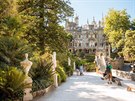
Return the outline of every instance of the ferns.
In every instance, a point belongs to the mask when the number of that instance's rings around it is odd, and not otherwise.
[[[25,74],[21,71],[14,67],[9,67],[11,68],[5,68],[3,71],[1,68],[0,73],[0,98],[3,100],[10,99],[14,100],[12,99],[18,99],[18,98],[23,96],[23,90],[26,88],[30,87],[30,85],[25,83],[24,81],[26,78]]]

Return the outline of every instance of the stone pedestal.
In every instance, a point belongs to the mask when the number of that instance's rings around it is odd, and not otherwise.
[[[52,69],[53,67],[53,70],[54,72],[57,66],[56,57],[56,52],[53,52],[52,59],[53,65]],[[58,87],[58,78],[56,72],[53,77],[54,82],[54,86],[57,87]]]
[[[53,77],[54,77],[54,86],[57,87],[58,87],[58,77],[56,73],[55,73]]]
[[[71,66],[71,60],[69,56],[68,59],[68,66]]]
[[[32,62],[28,60],[28,55],[26,52],[25,57],[26,59],[20,63],[23,68],[24,72],[26,76],[26,80],[25,78],[24,83],[28,85],[28,87],[24,89],[24,94],[25,92],[23,99],[23,101],[32,101],[33,97],[31,93],[32,89],[32,80],[28,75],[30,69],[33,63]]]
[[[23,101],[32,101],[33,97],[31,92],[32,90],[32,79],[29,77],[27,77],[24,82],[27,84],[29,84],[29,87],[25,89],[24,90],[25,96],[24,94]]]

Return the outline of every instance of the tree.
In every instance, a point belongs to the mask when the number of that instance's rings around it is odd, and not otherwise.
[[[18,14],[16,7],[17,7],[16,0],[0,0],[0,5],[1,3],[0,8],[0,35],[3,36],[12,36],[20,32],[21,24]]]
[[[35,44],[37,48],[43,52],[44,52],[44,49],[49,46],[51,49],[56,50],[62,50],[63,47],[64,49],[66,45],[67,47],[67,33],[63,30],[65,29],[58,24],[63,21],[67,17],[72,15],[73,13],[73,9],[69,6],[69,2],[65,0],[18,0],[19,8],[19,13],[21,14],[23,21],[26,26],[25,29],[25,33],[26,33],[24,37],[25,38],[31,43]]]
[[[118,49],[119,48],[120,52],[124,44],[124,40],[122,39],[124,39],[126,30],[128,30],[130,27],[130,23],[129,16],[126,11],[127,10],[118,10],[110,9],[108,13],[105,18],[105,24],[104,22],[105,26],[104,31],[108,38],[108,40],[111,44],[113,47]]]
[[[123,51],[124,56],[131,60],[135,60],[135,31],[128,30],[125,35],[125,45]]]
[[[134,18],[131,22],[131,30],[135,30],[135,20]]]
[[[32,50],[30,46],[27,41],[28,40],[23,40],[17,37],[13,37],[5,36],[4,37],[0,37],[0,68],[3,68],[9,66],[15,66],[20,67],[20,63],[24,58],[24,54],[26,53],[30,53],[31,56],[32,54],[31,52]]]

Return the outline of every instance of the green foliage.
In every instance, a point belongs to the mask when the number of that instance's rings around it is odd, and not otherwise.
[[[64,82],[65,82],[67,77],[65,72],[63,68],[65,67],[60,67],[59,65],[56,69],[56,71],[59,76],[59,83]]]
[[[128,59],[133,60],[135,60],[135,31],[130,31],[130,30],[126,32],[125,37],[125,45],[123,51],[123,55],[126,57],[128,57]]]
[[[86,64],[85,65],[85,69],[88,73],[89,72],[95,71],[95,63],[91,62]]]
[[[125,41],[122,41],[125,35],[126,29],[127,31],[130,27],[130,23],[129,16],[126,11],[127,10],[118,10],[110,9],[106,17],[105,16],[105,20],[104,27],[105,25],[104,31],[108,38],[108,40],[111,44],[113,47],[117,48],[122,48],[124,44],[125,43],[121,43]],[[121,52],[122,49],[120,49]]]
[[[16,11],[14,7],[16,7],[16,2],[15,1],[17,0],[0,0],[0,19],[4,18],[5,16],[14,15],[12,14],[16,13]]]
[[[64,68],[65,73],[66,71],[66,75],[71,76],[73,73],[73,66],[68,66],[68,62],[67,61],[63,61],[62,65]]]
[[[70,54],[72,53],[70,53],[66,51],[62,53],[58,52],[57,55],[57,57],[56,57],[59,65],[62,67],[65,67],[63,68],[67,75],[69,76],[73,74],[73,65],[71,62],[71,66],[68,66],[68,58],[69,56],[72,62],[74,59],[72,55]]]
[[[37,67],[33,67],[31,70],[31,75],[33,80],[40,79],[50,79],[53,75],[54,73],[52,69],[52,63],[51,62],[49,63],[44,62],[46,61],[40,60],[38,61],[37,62]]]
[[[94,62],[95,59],[95,55],[93,55],[89,54],[91,55],[86,55],[85,57],[87,62]]]
[[[21,24],[20,20],[17,16],[13,17],[15,16],[8,16],[0,20],[1,24],[0,22],[0,27],[1,31],[0,29],[0,35],[6,36],[10,36],[19,35],[20,34],[21,36]]]
[[[40,49],[44,54],[44,49],[49,46],[52,50],[61,51],[67,48],[67,44],[68,38],[67,39],[68,34],[65,31],[63,27],[58,24],[67,18],[65,17],[71,16],[73,13],[73,9],[68,5],[70,4],[68,1],[64,0],[19,0],[18,2],[18,6],[19,14],[20,14],[25,25],[27,25],[26,29],[28,30],[26,31],[25,32],[25,37],[30,43],[34,43],[37,47],[37,49]],[[62,43],[64,44],[61,44]]]
[[[23,60],[24,56],[24,55],[27,51],[29,53],[31,50],[30,46],[28,46],[26,41],[24,40],[20,40],[19,38],[15,37],[10,37],[6,36],[8,37],[0,37],[0,61],[1,67],[12,66],[20,66],[20,62]]]
[[[14,100],[22,98],[24,94],[23,95],[23,90],[26,88],[30,87],[30,85],[25,83],[24,82],[24,81],[26,78],[25,74],[21,71],[14,67],[9,67],[11,68],[5,68],[4,70],[0,69],[0,100],[8,101],[7,100],[9,99],[13,101]]]
[[[135,30],[135,19],[133,19],[130,26],[131,30]]]
[[[83,52],[81,52],[78,54],[80,58],[85,58],[85,53]]]
[[[37,61],[37,65],[34,65],[38,67],[35,67],[31,68],[30,73],[31,76],[34,82],[33,83],[33,91],[40,90],[45,88],[52,84],[52,77],[54,74],[55,73],[52,69],[52,63],[50,62],[51,63],[46,63],[45,61],[40,59],[40,60]]]

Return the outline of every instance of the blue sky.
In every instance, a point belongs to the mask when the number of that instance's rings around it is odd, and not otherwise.
[[[83,25],[87,23],[87,18],[89,21],[90,22],[91,22],[93,18],[94,15],[96,21],[98,21],[102,19],[102,15],[104,15],[105,16],[110,8],[113,8],[117,10],[121,10],[126,9],[128,14],[131,16],[131,20],[135,18],[135,0],[69,0],[71,3],[71,7],[73,7],[75,11],[75,15],[77,14],[79,17],[79,25]]]

